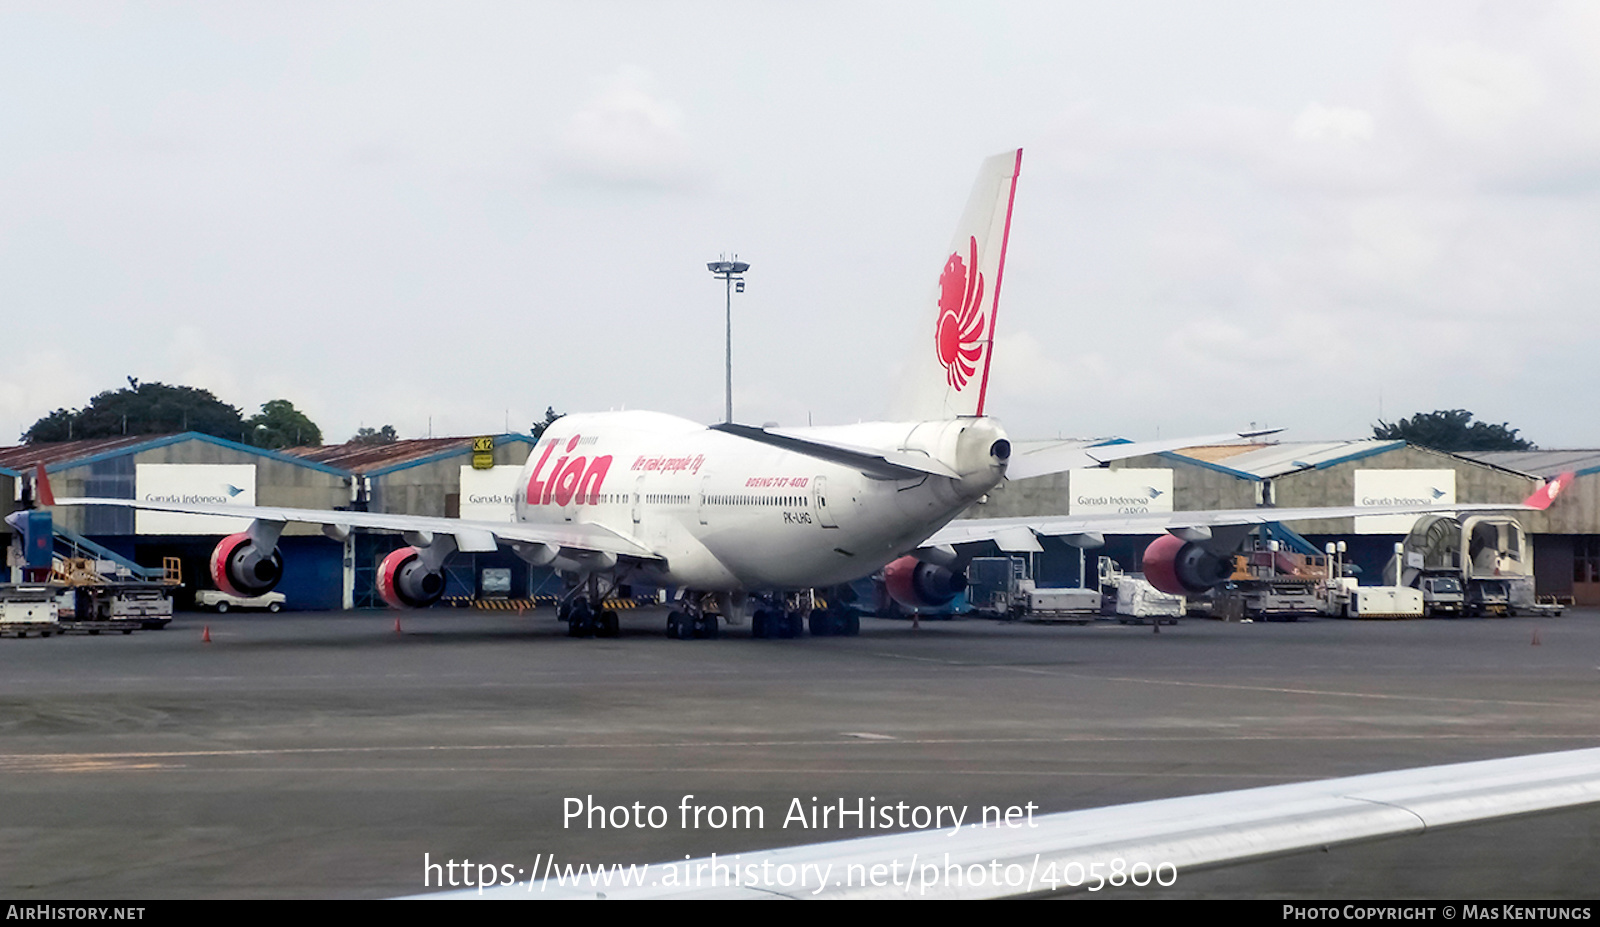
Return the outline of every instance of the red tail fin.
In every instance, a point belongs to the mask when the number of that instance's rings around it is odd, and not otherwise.
[[[39,462],[36,466],[35,475],[35,501],[37,505],[46,506],[54,506],[55,502],[52,490],[43,464]]]
[[[1575,478],[1575,473],[1569,472],[1560,475],[1542,487],[1524,500],[1524,505],[1541,511],[1547,509],[1555,499]]]

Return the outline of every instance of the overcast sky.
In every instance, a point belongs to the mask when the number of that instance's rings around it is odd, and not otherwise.
[[[1366,437],[1377,419],[1462,407],[1548,447],[1600,446],[1596,323],[1600,268],[1600,3],[994,3],[23,3],[0,0],[0,443],[12,443],[34,419],[136,378],[205,387],[251,415],[267,399],[288,398],[336,440],[388,423],[409,436],[522,431],[543,412],[649,408],[710,422],[722,416],[723,291],[704,266],[726,250],[752,263],[747,292],[735,297],[735,404],[740,421],[831,424],[884,417],[903,356],[931,347],[936,275],[981,159],[1024,147],[989,404],[1016,438],[1117,434],[1143,439],[1270,424],[1292,439]]]

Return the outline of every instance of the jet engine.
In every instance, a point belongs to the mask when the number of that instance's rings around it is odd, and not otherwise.
[[[386,603],[395,608],[416,608],[427,607],[440,599],[446,586],[443,570],[429,571],[423,562],[420,549],[406,546],[392,552],[383,559],[378,570],[378,591]]]
[[[909,608],[929,608],[945,605],[967,587],[966,573],[922,561],[910,555],[889,563],[883,570],[885,586],[890,596],[900,604]]]
[[[283,574],[283,561],[281,555],[275,548],[264,556],[247,531],[222,538],[210,558],[210,574],[217,588],[226,593],[242,597],[252,597],[265,594],[276,586]]]
[[[1143,556],[1143,569],[1146,581],[1159,590],[1170,595],[1187,596],[1199,595],[1227,581],[1233,572],[1233,558],[1216,554],[1197,544],[1169,534],[1158,538],[1147,547]]]

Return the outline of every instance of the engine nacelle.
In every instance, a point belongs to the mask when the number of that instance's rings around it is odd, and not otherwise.
[[[395,608],[421,608],[431,605],[442,597],[445,587],[445,578],[442,570],[429,571],[423,563],[420,549],[413,547],[406,547],[391,552],[380,562],[377,585],[379,593],[386,603]]]
[[[964,573],[906,556],[885,566],[883,572],[886,590],[899,604],[909,608],[928,608],[946,605],[967,587],[967,581]]]
[[[1146,581],[1159,590],[1170,595],[1187,596],[1199,595],[1226,582],[1234,570],[1232,558],[1215,554],[1196,544],[1169,534],[1158,538],[1147,547],[1143,556],[1143,570]]]
[[[248,532],[242,532],[224,538],[213,551],[210,561],[211,578],[219,590],[235,596],[250,597],[262,595],[272,590],[283,576],[283,562],[281,554],[275,549],[264,557]]]

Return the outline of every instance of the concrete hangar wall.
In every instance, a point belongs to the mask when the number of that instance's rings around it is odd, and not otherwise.
[[[474,438],[426,439],[358,449],[345,445],[274,452],[196,433],[31,445],[0,450],[0,466],[21,472],[43,462],[57,496],[204,498],[206,502],[319,509],[347,508],[361,503],[357,495],[365,490],[368,510],[442,516],[459,514],[465,484],[467,498],[490,501],[465,504],[465,517],[512,521],[511,499],[473,491],[481,485],[512,484],[532,445],[525,435],[495,436],[492,450],[477,461],[487,469],[473,469]],[[165,556],[181,558],[187,589],[210,588],[209,557],[220,537],[248,528],[249,522],[106,507],[56,508],[55,522],[145,566],[159,566]],[[279,587],[291,609],[325,609],[378,604],[373,587],[376,562],[404,543],[398,534],[355,534],[344,544],[325,537],[317,525],[288,525],[279,541],[286,571]],[[474,593],[477,561],[494,561],[495,555],[456,556],[452,594]],[[522,564],[507,552],[505,559]]]
[[[0,466],[0,543],[9,546],[12,529],[3,519],[19,508],[20,475],[16,471]]]
[[[1362,440],[1337,442],[1229,445],[1196,448],[1114,462],[1108,469],[1075,471],[1008,483],[966,514],[970,518],[1104,513],[1106,504],[1142,506],[1154,512],[1246,508],[1269,504],[1286,507],[1378,504],[1386,498],[1428,498],[1444,503],[1496,503],[1521,501],[1549,477],[1571,470],[1581,474],[1575,484],[1549,512],[1517,514],[1533,541],[1538,593],[1573,596],[1582,604],[1600,604],[1600,452],[1513,452],[1468,456],[1438,452],[1397,441]],[[1348,540],[1352,559],[1369,577],[1380,575],[1395,543],[1415,519],[1402,516],[1325,519],[1285,525],[1320,548],[1329,539]],[[1090,553],[1110,555],[1125,567],[1134,570],[1150,536],[1107,539],[1107,548]],[[1050,569],[1065,562],[1047,539],[1039,576],[1047,582],[1076,579],[1076,551],[1070,553],[1070,569]]]

